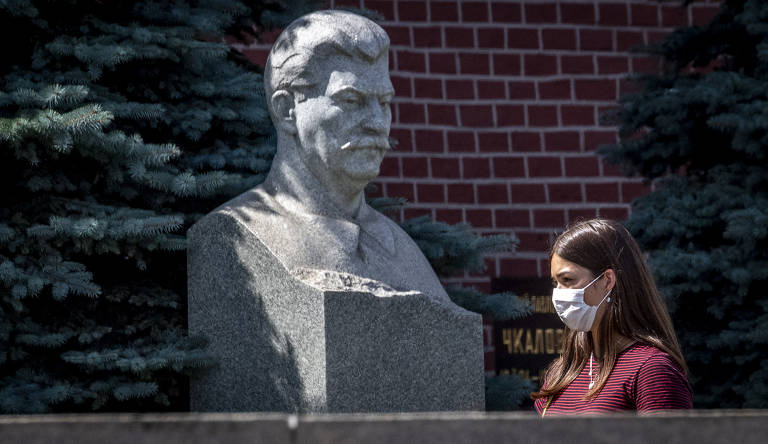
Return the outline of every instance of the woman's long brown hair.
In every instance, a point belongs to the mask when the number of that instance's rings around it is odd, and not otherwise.
[[[651,273],[637,244],[628,231],[619,223],[607,220],[594,219],[577,223],[557,237],[550,251],[550,258],[556,254],[561,258],[586,268],[596,277],[608,269],[613,269],[616,275],[616,283],[611,293],[611,301],[599,324],[599,349],[603,351],[602,364],[593,388],[587,392],[584,399],[592,399],[601,391],[616,362],[620,350],[617,342],[618,334],[640,343],[654,346],[670,355],[687,375],[687,368],[667,308],[660,296]],[[550,397],[560,392],[577,377],[588,360],[593,349],[590,332],[578,332],[566,327],[560,356],[547,369],[545,386],[530,395],[532,399]]]

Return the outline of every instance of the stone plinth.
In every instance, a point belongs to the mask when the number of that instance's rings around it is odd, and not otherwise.
[[[271,251],[243,224],[234,217],[218,212],[201,219],[188,233],[189,307],[189,334],[206,336],[210,341],[209,349],[219,361],[219,366],[191,379],[191,410],[197,411],[391,412],[459,410],[482,410],[484,406],[484,379],[481,317],[452,304],[417,292],[398,291],[377,282],[344,273],[309,270],[287,270]]]

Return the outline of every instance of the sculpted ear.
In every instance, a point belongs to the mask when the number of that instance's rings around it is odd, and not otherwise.
[[[272,109],[277,119],[276,126],[290,134],[295,134],[297,130],[295,121],[294,108],[295,104],[293,94],[285,90],[278,90],[271,96],[271,103]]]

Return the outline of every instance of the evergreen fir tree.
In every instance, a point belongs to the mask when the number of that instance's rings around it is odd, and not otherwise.
[[[186,410],[186,373],[214,364],[206,353],[203,339],[186,337],[186,283],[184,231],[204,213],[262,181],[274,152],[274,135],[264,99],[261,71],[224,42],[223,36],[251,38],[262,29],[281,26],[319,5],[313,0],[244,2],[225,0],[128,1],[70,0],[12,0],[0,2],[0,34],[9,45],[0,74],[0,183],[3,188],[0,211],[0,413],[108,410]],[[512,238],[475,236],[467,225],[453,227],[423,219],[404,223],[441,275],[483,268],[482,255],[509,247]],[[455,301],[472,310],[504,317],[520,316],[528,309],[510,294],[487,297],[472,289],[451,289]],[[524,381],[507,379],[506,388],[526,387]],[[377,200],[376,206],[392,205],[393,200]]]
[[[758,0],[726,0],[717,16],[707,26],[680,28],[651,50],[663,60],[664,71],[641,79],[642,91],[622,100],[620,144],[600,148],[609,161],[622,165],[628,173],[657,181],[655,191],[637,200],[627,225],[649,256],[656,278],[672,314],[690,370],[697,407],[768,407],[768,297],[768,132],[768,3]]]
[[[258,71],[223,41],[223,35],[253,35],[253,24],[278,27],[315,5],[310,2],[263,1],[256,5],[234,1],[47,1],[17,0],[0,2],[0,32],[7,45],[0,79],[0,182],[3,186],[0,227],[0,412],[186,409],[184,372],[212,364],[200,339],[185,336],[185,295],[184,230],[204,211],[259,182],[266,172],[275,147]]]

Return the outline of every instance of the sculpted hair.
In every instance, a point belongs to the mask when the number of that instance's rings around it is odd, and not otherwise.
[[[292,22],[280,35],[271,49],[264,71],[264,87],[270,111],[272,113],[270,98],[275,91],[284,90],[301,93],[302,88],[314,86],[317,82],[312,74],[317,68],[317,61],[336,55],[341,55],[373,63],[381,57],[387,55],[389,47],[389,39],[386,33],[379,25],[368,19],[350,12],[335,10],[326,10],[308,14]]]
[[[594,278],[610,268],[616,273],[616,283],[610,295],[611,301],[598,327],[600,348],[603,352],[603,362],[594,387],[586,395],[586,399],[594,398],[604,386],[620,352],[615,343],[619,334],[640,343],[654,346],[670,355],[687,375],[687,367],[678,342],[669,313],[658,291],[649,268],[638,245],[629,232],[620,224],[611,220],[593,219],[575,224],[557,237],[550,251],[550,258],[555,255],[588,269]],[[560,356],[550,365],[546,373],[546,386],[530,395],[534,399],[551,396],[558,393],[574,380],[587,362],[592,351],[589,332],[577,332],[566,327]]]

